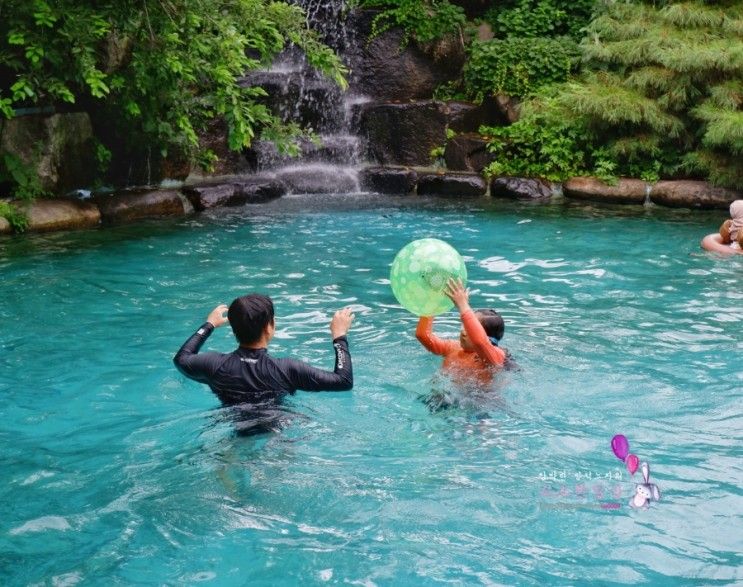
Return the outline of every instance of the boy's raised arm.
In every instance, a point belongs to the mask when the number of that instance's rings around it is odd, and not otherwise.
[[[421,316],[416,329],[416,338],[426,349],[435,354],[440,355],[447,355],[452,349],[452,345],[457,344],[452,341],[441,339],[434,335],[432,330],[433,322],[433,317]]]
[[[461,319],[466,332],[479,357],[487,364],[500,366],[504,365],[506,356],[504,351],[496,346],[492,345],[483,327],[475,315],[469,304],[469,293],[460,280],[450,279],[447,284],[445,292],[453,301],[460,312]]]

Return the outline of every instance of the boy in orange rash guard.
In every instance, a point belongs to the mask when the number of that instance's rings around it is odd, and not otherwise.
[[[505,351],[493,344],[480,321],[485,316],[476,314],[469,305],[469,293],[463,286],[460,280],[449,279],[444,293],[454,302],[460,313],[463,328],[460,333],[459,341],[439,339],[432,333],[433,317],[421,317],[416,330],[416,337],[426,349],[435,354],[442,355],[444,359],[442,366],[444,370],[470,374],[476,378],[485,382],[491,381],[492,367],[503,368],[507,357]]]

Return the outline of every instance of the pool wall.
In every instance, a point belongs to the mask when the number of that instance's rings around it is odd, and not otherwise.
[[[735,199],[742,198],[743,194],[701,181],[662,181],[652,184],[636,179],[620,178],[614,186],[593,178],[573,178],[562,184],[553,184],[536,179],[495,177],[487,181],[478,173],[442,173],[429,169],[401,167],[368,167],[360,170],[317,165],[296,169],[297,173],[278,173],[212,178],[197,178],[191,183],[162,189],[126,190],[97,195],[83,199],[70,197],[17,203],[28,217],[28,232],[47,232],[90,228],[134,222],[150,218],[184,216],[212,208],[258,204],[292,193],[371,192],[466,199],[483,197],[516,199],[546,202],[560,197],[612,204],[637,205],[657,204],[665,207],[726,210]],[[0,235],[13,233],[13,228],[5,218],[0,217]]]

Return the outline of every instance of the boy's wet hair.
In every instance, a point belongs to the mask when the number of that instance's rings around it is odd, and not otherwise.
[[[504,321],[500,314],[494,310],[490,309],[477,309],[475,312],[476,316],[483,327],[487,335],[498,340],[503,338],[505,327]]]
[[[240,344],[251,344],[259,340],[265,327],[274,321],[274,307],[272,301],[269,297],[258,294],[249,294],[235,299],[228,308],[228,319],[234,334]]]

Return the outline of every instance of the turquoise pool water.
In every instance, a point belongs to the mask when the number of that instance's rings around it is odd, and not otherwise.
[[[265,205],[134,227],[0,240],[0,466],[0,582],[4,585],[190,584],[235,585],[355,584],[364,585],[511,584],[727,584],[743,582],[743,415],[743,259],[720,259],[699,250],[699,238],[719,226],[720,214],[636,208],[397,199],[368,196],[293,197]],[[171,356],[216,304],[255,289],[273,296],[278,314],[273,352],[332,367],[327,324],[332,310],[353,303],[357,318],[350,337],[356,377],[353,393],[298,393],[285,404],[289,425],[279,434],[236,438],[229,419],[207,388],[184,378],[172,367]],[[408,241],[430,235],[450,242],[467,258],[473,306],[496,307],[507,320],[505,340],[522,370],[501,376],[489,395],[471,396],[451,390],[456,406],[432,413],[423,401],[436,387],[437,358],[427,354],[414,339],[415,318],[397,307],[387,281],[391,258]],[[663,498],[645,511],[627,507],[635,486],[608,446],[617,432],[629,437],[631,451],[648,463]],[[227,328],[211,337],[207,347],[225,352],[235,346]],[[453,312],[436,321],[438,333],[455,335],[459,323]]]

